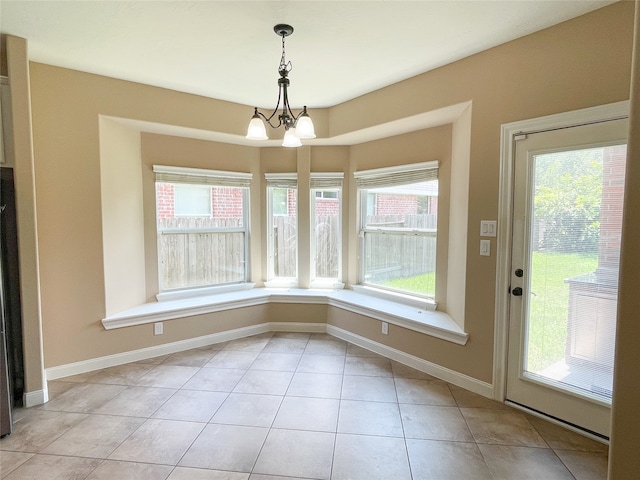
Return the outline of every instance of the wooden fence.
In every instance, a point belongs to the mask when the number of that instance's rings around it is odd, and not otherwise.
[[[339,271],[339,246],[341,241],[338,215],[330,215],[326,216],[317,216],[315,226],[315,262],[316,268],[315,277],[320,278],[337,278]],[[297,225],[296,218],[292,216],[275,216],[273,223],[274,263],[274,272],[276,277],[296,277],[297,241]]]
[[[242,218],[224,218],[220,219],[179,217],[159,219],[158,232],[158,242],[161,286],[163,290],[184,287],[239,282],[245,280],[245,233],[241,230]],[[369,227],[395,227],[428,229],[434,232],[428,236],[369,233],[365,237],[367,255],[365,259],[365,271],[368,276],[367,281],[374,283],[384,283],[390,279],[407,277],[435,271],[436,225],[436,216],[431,215],[369,216]],[[315,231],[316,241],[316,278],[337,278],[339,270],[339,250],[341,242],[338,215],[316,217]],[[297,257],[297,227],[296,216],[276,216],[273,223],[274,261],[275,275],[281,277],[295,277]],[[214,231],[221,227],[234,229],[234,231]]]
[[[428,230],[428,235],[397,234],[388,231],[380,232],[369,232],[365,234],[365,274],[367,282],[382,284],[394,279],[411,277],[427,273],[435,272],[437,215],[417,215],[397,215],[369,216],[367,223],[368,228],[399,228]]]
[[[239,282],[245,280],[245,233],[241,231],[206,231],[222,227],[227,228],[242,229],[242,218],[223,218],[219,219],[180,217],[159,219],[158,232],[159,268],[161,286],[162,290],[184,287]]]

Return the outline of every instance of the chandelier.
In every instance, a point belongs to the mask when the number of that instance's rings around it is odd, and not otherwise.
[[[246,138],[252,140],[268,140],[264,120],[274,129],[284,126],[285,131],[282,146],[287,147],[296,147],[301,146],[301,139],[311,139],[316,137],[313,122],[307,112],[308,107],[304,106],[302,111],[297,116],[292,112],[289,102],[287,89],[290,83],[288,75],[292,68],[292,63],[285,60],[285,38],[293,33],[293,27],[286,24],[276,24],[273,31],[282,38],[282,54],[278,71],[280,78],[278,78],[278,99],[275,109],[268,117],[254,108],[254,114],[251,119],[248,128]],[[277,117],[277,124],[274,117],[281,107],[281,112]],[[282,99],[282,108],[280,105]]]

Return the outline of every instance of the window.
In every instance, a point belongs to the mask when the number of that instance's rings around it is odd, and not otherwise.
[[[222,285],[246,282],[248,274],[249,208],[249,186],[252,174],[175,167],[153,166],[156,177],[156,215],[157,221],[159,277],[160,291]]]
[[[297,285],[297,174],[265,174],[267,186],[268,250],[268,285]]]
[[[175,216],[201,216],[210,217],[212,212],[212,197],[211,193],[212,187],[205,185],[179,184],[165,184],[173,187],[174,191],[174,198]]]
[[[310,183],[311,189],[311,237],[312,285],[331,282],[334,284],[340,281],[341,275],[341,196],[343,173],[311,173]]]
[[[359,193],[360,211],[360,280],[362,284],[407,294],[430,298],[435,296],[437,217],[438,194],[437,161],[417,164],[363,171],[354,173]]]

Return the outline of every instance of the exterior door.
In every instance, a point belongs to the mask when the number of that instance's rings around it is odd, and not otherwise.
[[[617,289],[626,151],[627,120],[623,119],[516,136],[515,151],[509,334],[506,399],[604,437],[609,437],[616,321]]]

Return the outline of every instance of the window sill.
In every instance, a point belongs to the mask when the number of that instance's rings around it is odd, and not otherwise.
[[[237,291],[199,297],[173,300],[145,304],[108,317],[102,320],[103,327],[107,330],[176,319],[238,308],[271,303],[325,304],[392,324],[461,345],[465,345],[468,339],[468,333],[464,332],[448,314],[407,305],[350,290],[297,289],[256,288],[256,289]]]
[[[395,303],[430,311],[436,311],[437,304],[432,300],[427,299],[391,291],[364,285],[353,285],[352,287],[355,292],[375,297],[381,299],[388,300]]]
[[[192,298],[214,295],[231,292],[249,290],[254,288],[255,283],[238,283],[228,285],[207,287],[183,289],[159,293],[155,296],[158,302],[162,302]]]

